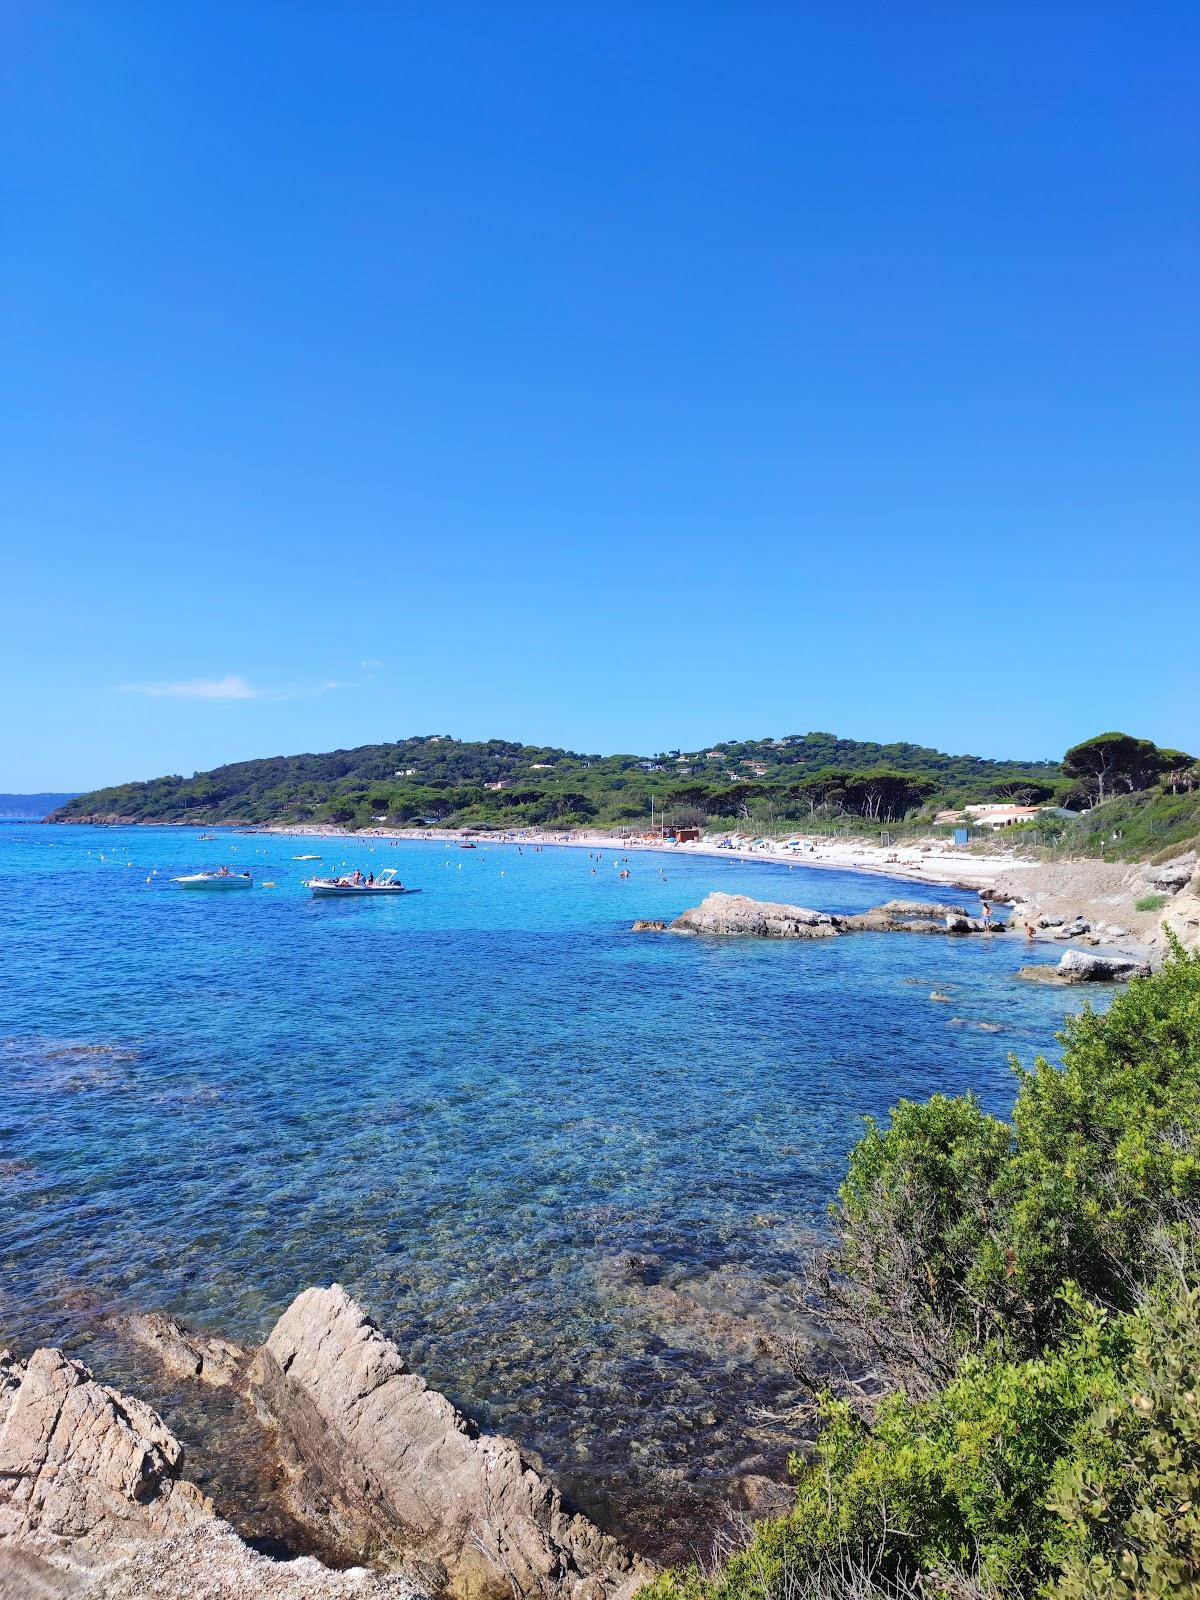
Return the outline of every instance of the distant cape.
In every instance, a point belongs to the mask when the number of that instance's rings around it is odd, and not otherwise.
[[[0,794],[0,819],[21,820],[41,820],[79,795],[77,791],[64,793]]]

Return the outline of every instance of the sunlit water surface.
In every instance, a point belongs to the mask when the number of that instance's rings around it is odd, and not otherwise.
[[[786,1376],[705,1308],[769,1324],[786,1315],[787,1285],[834,1192],[865,1113],[883,1115],[898,1098],[974,1089],[987,1107],[1007,1113],[1014,1093],[1007,1055],[1055,1054],[1064,996],[1013,978],[1026,953],[1012,937],[964,940],[873,934],[805,944],[632,935],[634,917],[671,917],[716,888],[843,912],[891,898],[947,899],[947,891],[838,872],[647,853],[592,861],[582,849],[455,848],[230,834],[202,844],[193,830],[1,826],[0,841],[0,1332],[21,1349],[54,1340],[93,1362],[109,1382],[152,1381],[111,1331],[113,1312],[153,1306],[246,1338],[260,1338],[294,1293],[339,1279],[397,1340],[412,1364],[482,1422],[537,1450],[578,1504],[657,1555],[685,1551],[743,1473],[783,1474],[787,1437],[755,1414],[788,1401]],[[313,901],[302,888],[304,850],[320,851],[323,869],[393,865],[424,893],[387,902]],[[248,893],[187,894],[169,876],[226,861],[260,880]],[[188,1439],[206,1482],[217,1455],[187,1394],[164,1389],[155,1396]]]

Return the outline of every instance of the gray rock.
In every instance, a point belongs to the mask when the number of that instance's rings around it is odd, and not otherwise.
[[[290,1492],[297,1514],[332,1527],[342,1539],[388,1563],[416,1559],[457,1595],[547,1600],[627,1600],[654,1570],[582,1517],[564,1511],[559,1495],[506,1439],[478,1433],[445,1397],[429,1389],[339,1285],[308,1290],[289,1307],[254,1360],[250,1392],[262,1416],[273,1424],[292,1476]]]
[[[820,938],[834,936],[837,931],[837,919],[802,907],[758,901],[746,896],[714,892],[706,897],[700,906],[683,912],[671,925],[673,930],[714,935],[744,935],[779,938]]]
[[[1022,966],[1017,975],[1026,981],[1048,984],[1073,984],[1093,982],[1122,982],[1134,977],[1150,975],[1149,963],[1126,958],[1095,954],[1075,950],[1065,952],[1057,966]]]
[[[23,1366],[5,1352],[0,1358],[0,1389],[4,1410],[0,1436],[0,1538],[34,1533],[56,1539],[135,1533],[150,1536],[187,1528],[209,1509],[199,1490],[179,1477],[183,1449],[151,1408],[97,1383],[87,1368],[54,1349],[39,1349]]]
[[[1058,969],[1061,973],[1069,973],[1077,975],[1069,981],[1095,982],[1124,981],[1136,976],[1149,976],[1150,968],[1147,962],[1122,957],[1094,955],[1080,951],[1067,951],[1061,958]]]
[[[980,918],[972,918],[964,907],[926,902],[893,900],[865,912],[838,919],[841,931],[900,932],[931,934],[960,934],[978,932],[1001,932],[1005,925],[997,921],[986,923]]]
[[[746,1473],[731,1485],[730,1502],[733,1509],[756,1520],[783,1517],[794,1506],[796,1495],[794,1487],[780,1483],[761,1474]]]
[[[632,925],[631,931],[638,932],[654,931],[658,932],[665,931],[667,926],[666,921],[655,919],[637,919]]]
[[[801,907],[757,901],[749,897],[716,892],[707,896],[700,906],[683,912],[670,926],[673,931],[719,935],[807,939],[856,932],[971,933],[1003,930],[1004,924],[971,917],[964,907],[932,903],[894,900],[859,914],[834,916]]]
[[[1193,850],[1147,871],[1146,877],[1151,884],[1160,889],[1173,890],[1183,889],[1189,883],[1197,865],[1197,854]]]
[[[54,1349],[41,1349],[25,1365],[0,1352],[0,1595],[22,1600],[302,1600],[424,1600],[407,1578],[331,1571],[310,1558],[278,1563],[249,1548],[214,1512],[199,1489],[181,1476],[183,1449],[154,1411],[142,1402],[100,1384],[85,1367]]]

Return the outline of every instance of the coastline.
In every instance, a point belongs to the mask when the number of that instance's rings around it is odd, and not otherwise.
[[[712,840],[681,843],[618,837],[600,830],[527,830],[501,838],[467,829],[397,830],[377,827],[350,832],[336,826],[264,825],[241,830],[298,837],[351,839],[361,837],[396,845],[414,842],[439,842],[456,847],[470,840],[477,846],[586,849],[592,852],[721,859],[846,872],[947,888],[1012,905],[1032,944],[1049,943],[1065,948],[1079,944],[1103,945],[1110,954],[1161,963],[1168,945],[1165,929],[1187,946],[1200,943],[1200,896],[1184,887],[1165,910],[1139,911],[1138,902],[1157,887],[1154,868],[1144,863],[1110,863],[1086,857],[1054,863],[1022,858],[1009,851],[981,857],[927,843],[893,848],[857,841],[812,841],[812,849],[793,851],[774,841],[723,846]],[[1069,926],[1079,926],[1077,937],[1067,937],[1062,930]]]
[[[368,840],[399,846],[412,843],[473,844],[478,848],[584,849],[598,853],[720,859],[845,872],[942,887],[1009,904],[1029,932],[1030,942],[1066,942],[1065,928],[1078,926],[1078,940],[1156,964],[1164,958],[1172,937],[1188,948],[1200,944],[1200,872],[1194,873],[1195,855],[1180,856],[1187,869],[1164,884],[1165,868],[1142,862],[1108,862],[1088,856],[1056,861],[1030,860],[1007,850],[978,856],[929,840],[891,848],[852,838],[841,841],[807,835],[811,848],[791,849],[773,840],[754,843],[739,839],[729,847],[710,839],[677,843],[640,836],[623,837],[601,829],[531,829],[492,835],[469,828],[402,829],[379,827],[349,830],[334,824],[281,824],[124,821],[115,817],[103,819],[104,826],[193,828],[310,839]]]

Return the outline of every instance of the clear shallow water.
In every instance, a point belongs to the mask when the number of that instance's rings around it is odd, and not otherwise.
[[[815,943],[720,941],[629,934],[634,917],[672,917],[715,887],[832,910],[858,910],[893,897],[962,900],[949,891],[816,869],[635,853],[624,881],[610,852],[596,866],[581,849],[455,848],[225,834],[204,845],[191,830],[4,826],[0,840],[0,1334],[24,1348],[53,1339],[92,1359],[109,1382],[130,1376],[103,1332],[107,1313],[156,1305],[239,1336],[260,1337],[295,1292],[340,1279],[398,1341],[414,1366],[476,1416],[539,1452],[579,1503],[653,1552],[677,1554],[741,1472],[780,1472],[788,1442],[748,1415],[785,1397],[785,1377],[693,1307],[770,1320],[838,1182],[864,1113],[883,1115],[898,1098],[975,1089],[987,1106],[1006,1114],[1014,1093],[1007,1055],[1055,1054],[1063,994],[1015,981],[1025,942],[868,935]],[[300,879],[342,865],[394,866],[424,893],[384,903],[311,900]],[[223,861],[276,885],[230,895],[186,894],[168,876]],[[289,858],[318,850],[321,867]]]

